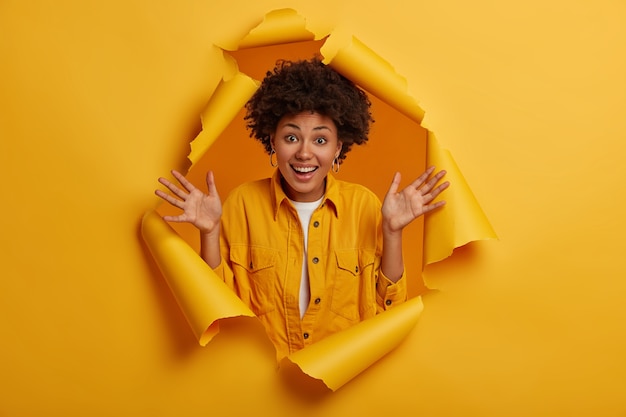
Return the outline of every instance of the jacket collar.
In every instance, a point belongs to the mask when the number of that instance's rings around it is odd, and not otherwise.
[[[339,216],[339,211],[342,210],[339,195],[340,194],[338,181],[333,177],[331,173],[328,173],[326,177],[326,187],[325,192],[321,206],[330,206],[337,219]],[[288,198],[282,188],[281,181],[282,176],[281,175],[279,169],[276,169],[271,180],[271,194],[275,221],[277,218],[279,209],[282,204],[290,204]]]

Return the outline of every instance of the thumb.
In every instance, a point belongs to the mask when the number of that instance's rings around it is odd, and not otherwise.
[[[209,195],[213,195],[219,197],[216,186],[213,172],[208,170],[207,174],[206,179],[207,188],[209,193]]]
[[[395,194],[398,190],[401,179],[401,174],[397,171],[394,175],[393,179],[388,190],[387,194]]]

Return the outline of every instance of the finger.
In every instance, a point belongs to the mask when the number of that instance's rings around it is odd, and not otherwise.
[[[450,183],[447,181],[438,186],[429,193],[428,194],[434,199],[442,192],[449,187]]]
[[[418,188],[423,184],[432,173],[433,172],[435,168],[434,166],[429,166],[426,171],[417,178],[409,185],[417,189]]]
[[[446,181],[438,186],[433,190],[432,191],[422,195],[423,200],[426,205],[438,197],[439,194],[449,187],[450,183]],[[422,193],[425,188],[425,187],[420,190]]]
[[[428,181],[420,190],[422,194],[427,193],[446,175],[446,171],[443,170],[439,172]]]
[[[170,181],[162,177],[158,179],[158,182],[167,187],[170,191],[181,199],[186,201],[187,194]]]
[[[155,194],[170,204],[178,208],[183,209],[184,209],[183,202],[160,190],[155,190]]]
[[[401,179],[401,174],[398,172],[396,172],[393,178],[389,188],[387,194],[395,194],[398,190]]]
[[[175,170],[171,170],[172,174],[180,183],[187,191],[191,193],[194,189],[195,191],[195,186],[189,181],[179,172]]]
[[[214,175],[212,171],[208,171],[207,173],[206,180],[207,187],[209,194],[219,198],[219,196],[215,182]]]
[[[439,201],[432,204],[430,204],[423,206],[423,213],[426,213],[441,207],[445,205],[447,203],[444,201]]]
[[[163,216],[163,219],[168,222],[173,222],[180,223],[185,222],[187,221],[185,217],[182,215],[177,216],[173,216],[165,215],[167,216]]]

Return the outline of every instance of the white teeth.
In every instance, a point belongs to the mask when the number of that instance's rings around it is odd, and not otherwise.
[[[302,173],[306,173],[314,171],[317,168],[315,167],[297,167],[293,166],[293,169],[298,172]]]

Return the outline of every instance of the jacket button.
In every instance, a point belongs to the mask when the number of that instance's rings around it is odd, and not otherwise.
[[[320,224],[319,221],[315,221],[313,224],[313,225],[315,228],[319,227]]]
[[[319,297],[315,299],[314,302],[315,304],[319,304],[321,301],[321,300]]]
[[[359,272],[359,268],[357,265],[355,268],[355,273],[358,273]]]
[[[389,306],[392,304],[392,300],[388,299],[385,301],[385,303],[388,307]]]
[[[309,333],[305,332],[303,335],[304,340],[305,339],[308,339],[309,337]]]
[[[319,262],[319,258],[318,257],[314,257],[312,260],[313,263],[316,264]]]

